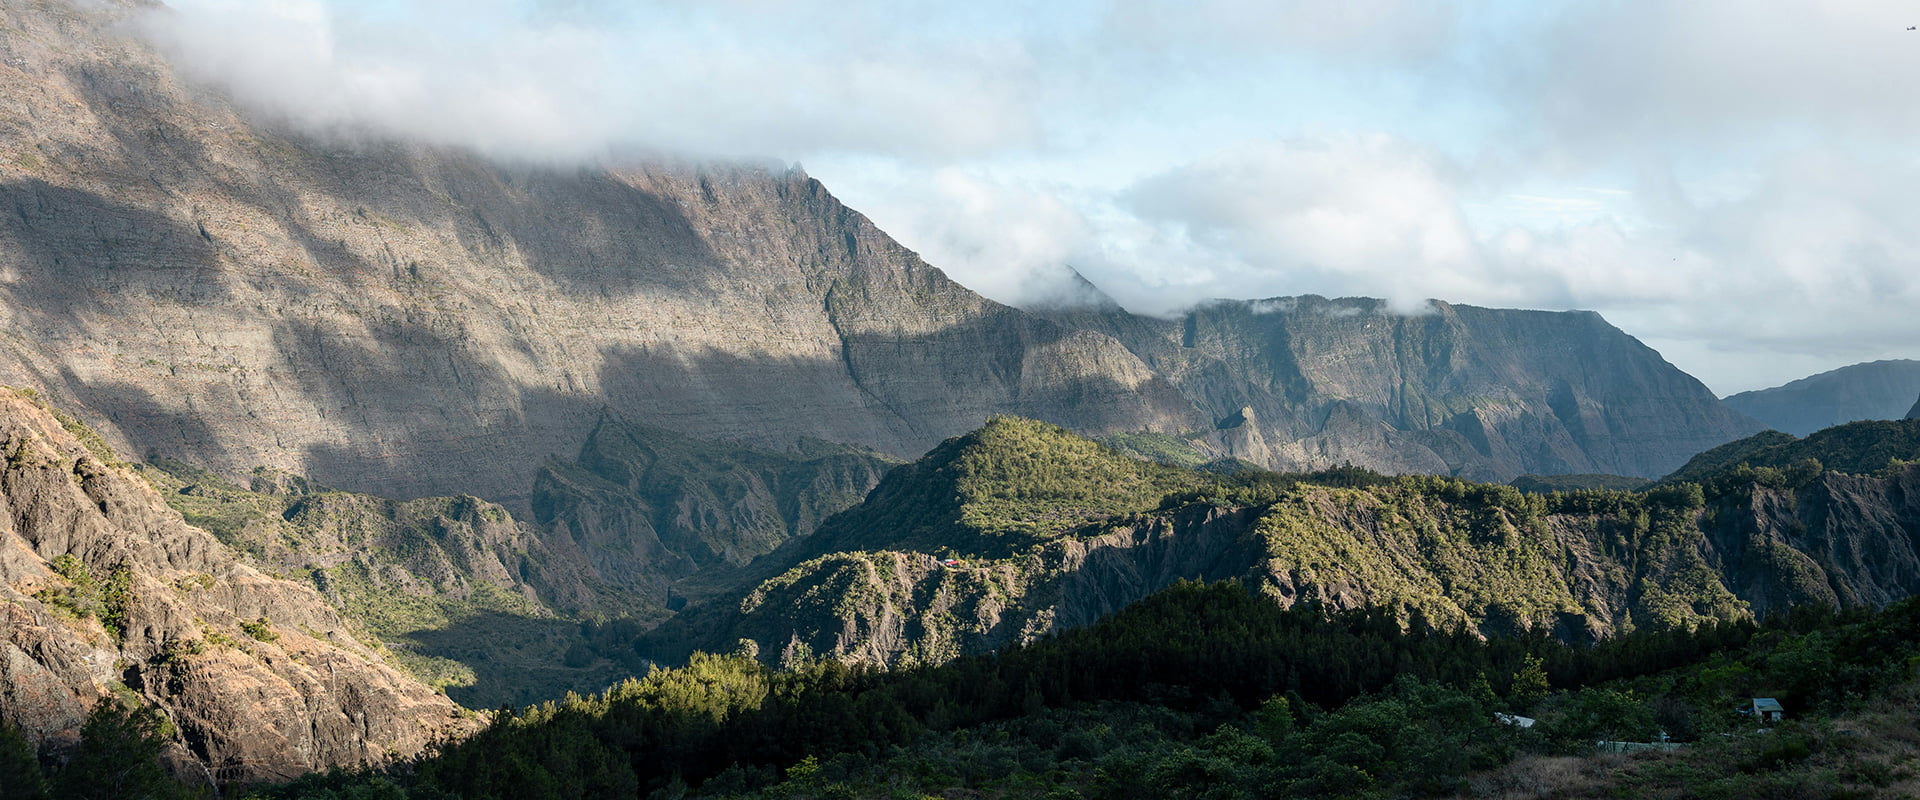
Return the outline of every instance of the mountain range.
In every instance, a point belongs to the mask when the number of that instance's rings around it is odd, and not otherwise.
[[[1411,314],[1370,298],[1221,299],[1166,318],[1132,313],[1085,285],[1073,304],[1014,309],[961,287],[792,165],[637,160],[608,165],[515,164],[442,148],[287,129],[187,80],[130,32],[133,18],[165,9],[139,0],[0,0],[0,384],[0,524],[0,718],[52,753],[70,745],[89,708],[114,698],[164,715],[174,772],[223,782],[277,780],[325,767],[393,763],[483,727],[474,711],[589,691],[704,649],[793,664],[931,665],[1084,626],[1182,579],[1235,579],[1280,606],[1390,609],[1400,623],[1587,642],[1637,629],[1678,630],[1814,602],[1872,607],[1920,591],[1920,516],[1912,421],[1854,425],[1805,437],[1766,431],[1764,392],[1725,401],[1600,315],[1428,303]],[[1651,487],[1522,493],[1506,480],[1572,474],[1562,487]]]

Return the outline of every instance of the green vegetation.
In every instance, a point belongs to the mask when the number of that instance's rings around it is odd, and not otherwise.
[[[97,579],[86,564],[70,554],[62,554],[49,563],[55,572],[67,581],[67,586],[40,590],[33,595],[35,599],[75,618],[98,619],[111,637],[118,639],[125,627],[128,613],[137,599],[132,589],[132,571],[125,565],[116,566],[104,580]]]
[[[345,798],[379,784],[399,797],[534,798],[729,797],[913,797],[960,792],[995,797],[1321,796],[1367,798],[1447,794],[1521,780],[1551,762],[1578,777],[1590,762],[1618,771],[1617,790],[1670,796],[1751,797],[1826,780],[1859,796],[1898,796],[1916,786],[1913,711],[1875,710],[1874,702],[1911,697],[1920,641],[1920,601],[1842,615],[1814,608],[1777,619],[1628,635],[1592,646],[1568,646],[1539,635],[1481,639],[1461,629],[1401,629],[1403,610],[1373,609],[1331,614],[1307,605],[1285,610],[1232,584],[1181,584],[1095,625],[992,656],[963,658],[932,668],[877,673],[820,661],[777,672],[744,655],[698,655],[684,668],[657,671],[593,697],[576,696],[497,717],[490,729],[429,759],[387,772],[336,773],[260,790],[264,798]],[[1627,759],[1594,753],[1597,738],[1650,742],[1661,730],[1692,747],[1678,754]],[[1781,698],[1793,721],[1768,731],[1736,709],[1755,694]],[[1540,722],[1530,730],[1500,724],[1493,713],[1529,713]]]
[[[1250,537],[1228,556],[1196,557],[1185,574],[1238,575],[1283,602],[1306,600],[1344,609],[1369,604],[1398,607],[1435,625],[1465,624],[1489,635],[1544,630],[1574,642],[1639,629],[1681,629],[1747,617],[1751,610],[1730,588],[1721,558],[1727,526],[1748,504],[1751,487],[1807,482],[1820,468],[1811,460],[1781,470],[1734,465],[1710,476],[1712,484],[1672,483],[1637,491],[1590,489],[1545,493],[1434,476],[1389,477],[1350,465],[1312,473],[1280,474],[1248,467],[1187,470],[1135,460],[1047,424],[1002,417],[889,474],[865,503],[831,520],[775,570],[769,563],[733,593],[712,593],[737,605],[696,609],[649,634],[639,651],[672,662],[696,648],[728,648],[741,636],[755,640],[762,658],[778,664],[797,641],[822,657],[877,659],[894,666],[927,664],[1014,641],[1050,626],[1052,610],[1072,607],[1057,594],[1074,585],[1087,539],[1119,532],[1098,547],[1124,547],[1142,532],[1187,531],[1200,520],[1218,520]],[[1797,550],[1758,548],[1751,569],[1783,588],[1767,604],[1822,597],[1829,575]],[[929,568],[935,558],[960,560],[953,568]]]
[[[1805,464],[1812,462],[1815,466],[1812,474],[1817,477],[1821,468],[1852,474],[1873,474],[1903,462],[1920,461],[1920,420],[1861,421],[1824,429],[1801,439],[1776,431],[1769,431],[1711,449],[1696,456],[1680,469],[1663,479],[1662,483],[1693,482],[1706,484],[1744,464],[1752,469],[1799,470],[1804,474]]]
[[[402,669],[471,707],[488,707],[560,696],[570,690],[603,687],[643,666],[626,646],[632,633],[614,622],[568,619],[513,579],[532,560],[519,528],[501,507],[467,496],[400,501],[334,490],[286,473],[259,468],[252,477],[258,492],[191,464],[157,457],[134,467],[188,523],[212,533],[262,569],[309,583]],[[241,623],[248,637],[268,642],[280,635],[262,620]],[[186,576],[175,583],[176,591],[190,591],[210,585],[210,576]],[[590,656],[563,661],[560,655],[576,649]],[[506,563],[490,568],[487,558],[504,558]]]
[[[1099,437],[1097,441],[1127,456],[1142,460],[1157,462],[1183,468],[1197,468],[1206,463],[1208,459],[1188,439],[1164,433],[1141,432],[1137,433],[1120,433]]]
[[[1026,552],[1036,545],[1096,522],[1153,510],[1167,494],[1201,486],[1211,480],[1201,473],[1136,459],[1047,423],[1003,416],[964,436],[951,438],[915,463],[890,471],[864,503],[828,521],[808,543],[808,552],[823,554],[840,550],[902,549],[933,553],[947,550],[977,558],[1000,559]]]
[[[280,639],[280,634],[274,630],[269,620],[265,617],[261,617],[256,620],[240,622],[240,627],[249,637],[262,642],[271,642]]]
[[[960,502],[959,523],[987,537],[1025,536],[1043,537],[1093,521],[1151,508],[1165,495],[1196,483],[1193,473],[1131,458],[1053,425],[1011,417],[999,417],[963,439],[954,458],[935,468],[949,476]]]
[[[1531,494],[1588,490],[1623,491],[1634,491],[1648,487],[1653,482],[1642,478],[1604,474],[1542,475],[1521,475],[1508,483],[1523,492]]]
[[[94,800],[104,798],[136,800],[188,800],[205,794],[173,782],[160,763],[160,755],[173,734],[170,723],[152,709],[108,699],[97,703],[80,731],[80,744],[63,758],[41,760],[19,731],[0,721],[0,794],[10,800]]]

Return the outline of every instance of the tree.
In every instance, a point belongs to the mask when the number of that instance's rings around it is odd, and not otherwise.
[[[128,707],[111,699],[98,702],[81,729],[81,742],[73,756],[52,779],[53,800],[168,800],[193,797],[188,789],[172,781],[159,762],[159,755],[166,744],[168,723],[154,710],[144,707]]]
[[[4,787],[8,800],[44,800],[47,795],[47,787],[35,755],[35,750],[18,729],[0,720],[0,787]]]

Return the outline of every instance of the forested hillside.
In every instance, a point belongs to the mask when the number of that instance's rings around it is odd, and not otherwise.
[[[661,670],[593,697],[576,697],[502,716],[476,738],[401,770],[317,777],[258,792],[264,797],[335,800],[378,789],[389,796],[490,798],[777,797],[895,797],[968,790],[999,797],[1319,796],[1372,797],[1490,792],[1555,758],[1578,779],[1597,739],[1654,742],[1662,732],[1693,749],[1660,762],[1607,762],[1621,773],[1588,791],[1706,792],[1717,797],[1840,785],[1862,797],[1894,797],[1917,786],[1908,710],[1875,711],[1869,702],[1914,692],[1912,659],[1920,655],[1920,603],[1842,616],[1814,609],[1756,623],[1708,624],[1693,631],[1639,632],[1594,646],[1573,646],[1539,635],[1483,639],[1463,629],[1402,628],[1395,608],[1331,613],[1322,607],[1281,608],[1235,584],[1179,584],[1099,624],[989,656],[964,658],[936,668],[886,672],[815,661],[776,671],[741,655],[698,656],[684,669]],[[1757,694],[1781,699],[1792,721],[1770,731],[1737,709]],[[1524,729],[1499,723],[1494,712],[1533,715],[1540,724]]]

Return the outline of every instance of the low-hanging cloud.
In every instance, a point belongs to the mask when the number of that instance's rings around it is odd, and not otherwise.
[[[405,138],[517,158],[576,161],[598,159],[620,150],[711,157],[762,157],[838,151],[951,158],[1019,145],[1035,137],[1023,46],[1014,40],[891,43],[870,29],[885,22],[876,5],[813,18],[811,29],[797,28],[807,16],[797,4],[743,4],[653,4],[641,10],[587,3],[419,2],[369,8],[339,0],[177,0],[140,17],[137,27],[192,76],[223,87],[243,105],[313,133]]]

